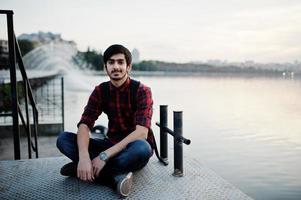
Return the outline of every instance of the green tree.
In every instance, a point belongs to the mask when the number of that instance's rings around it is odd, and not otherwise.
[[[133,64],[133,70],[142,71],[154,71],[158,70],[158,65],[157,67],[156,61],[142,61],[142,62],[135,64]]]
[[[92,68],[92,69],[100,71],[101,70],[103,70],[103,57],[101,52],[97,52],[96,50],[92,50],[92,52],[88,46],[88,48],[86,52],[81,52],[83,53],[83,57],[86,62],[93,67]]]
[[[28,40],[18,40],[18,42],[22,56],[26,55],[29,52],[34,49],[37,45],[36,43]]]

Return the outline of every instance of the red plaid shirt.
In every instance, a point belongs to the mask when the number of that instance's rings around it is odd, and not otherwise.
[[[140,125],[150,129],[151,125],[152,109],[153,102],[150,88],[140,83],[139,87],[137,91],[136,101],[137,103],[136,107],[137,109],[135,113],[132,111],[130,103],[130,83],[131,79],[129,77],[125,83],[121,86],[117,88],[110,82],[110,92],[109,107],[110,113],[108,116],[109,120],[108,131],[108,136],[110,140],[114,143],[118,142],[124,138],[129,134],[135,130],[136,125]],[[95,122],[99,116],[103,112],[102,97],[102,89],[101,85],[96,86],[94,90],[90,96],[87,104],[85,108],[80,121],[77,126],[82,123],[86,124],[91,130],[93,127]],[[149,133],[148,140],[152,144],[152,140]]]

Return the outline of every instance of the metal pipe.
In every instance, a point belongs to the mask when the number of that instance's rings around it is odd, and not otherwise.
[[[190,145],[191,141],[191,140],[184,137],[183,136],[175,135],[174,131],[173,131],[167,127],[164,127],[159,124],[161,123],[156,122],[155,124],[159,127],[161,128],[168,133],[174,137],[177,141],[177,142],[181,142],[187,145]]]
[[[48,116],[50,112],[49,103],[50,100],[49,95],[49,84],[46,84],[46,90],[47,88],[46,92],[47,98],[46,96],[47,104],[47,114]]]
[[[13,14],[13,11],[11,10],[0,10],[0,14],[7,14],[5,15],[9,14]]]
[[[36,158],[40,157],[39,156],[38,145],[38,123],[39,125],[38,120],[38,112],[36,108],[34,108],[33,111],[34,128],[34,135],[35,145],[35,149],[34,149],[36,153]]]
[[[173,176],[182,177],[183,175],[183,143],[178,141],[176,138],[177,137],[182,136],[183,132],[183,123],[182,119],[183,113],[182,111],[174,111],[174,133],[176,137],[174,137],[174,171]]]
[[[16,70],[16,60],[15,43],[15,39],[13,25],[13,12],[8,12],[7,15],[7,23],[8,37],[9,55],[10,71],[11,91],[12,114],[13,122],[13,128],[14,148],[14,156],[15,160],[19,160],[21,158],[20,153],[20,133],[19,129],[18,110],[18,101],[17,97],[18,97],[17,91]]]
[[[167,127],[168,123],[168,106],[166,105],[160,105],[160,140],[160,156],[166,163],[168,160],[168,142],[167,133],[165,129],[162,127]]]
[[[32,94],[33,94],[31,86],[25,70],[25,67],[23,62],[20,48],[14,34],[15,42],[15,48],[16,56],[19,67],[19,69],[22,75],[23,80],[27,83],[28,95],[30,102],[31,106],[36,108],[36,103],[34,99]]]
[[[29,117],[28,102],[28,88],[27,81],[25,80],[22,82],[24,83],[25,103],[26,119],[26,130],[28,146],[28,156],[30,160],[32,158],[31,151],[31,126]]]
[[[55,121],[56,111],[55,113],[56,109],[56,98],[55,91],[56,87],[55,89],[56,83],[55,85],[55,80],[56,79],[52,80],[52,112],[53,118]]]
[[[64,132],[65,124],[65,120],[64,105],[64,77],[61,77],[61,99],[62,103],[61,101],[62,111],[61,110],[62,114],[62,126]]]
[[[34,146],[31,140],[31,129],[30,132],[30,137],[28,137],[28,142],[30,146],[36,153],[36,158],[38,158],[38,151],[37,136],[38,128],[37,130],[38,122],[38,113],[36,105],[36,101],[33,97],[33,91],[30,84],[29,80],[27,76],[23,62],[21,53],[20,48],[14,34],[15,42],[15,46],[17,59],[20,71],[22,75],[23,80],[26,84],[27,88],[27,93],[26,91],[27,97],[27,103],[29,99],[29,101],[32,107],[33,115],[34,130],[33,132],[34,134],[35,144]],[[32,157],[31,154],[31,148],[30,151],[30,158]],[[20,118],[22,114],[20,111]],[[36,115],[36,119],[35,117]]]

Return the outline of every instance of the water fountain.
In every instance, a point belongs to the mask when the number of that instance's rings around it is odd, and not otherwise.
[[[80,68],[74,61],[75,58],[78,51],[75,45],[72,43],[63,41],[59,42],[51,42],[47,44],[38,47],[34,49],[28,53],[23,57],[24,65],[26,66],[29,77],[38,77],[59,74],[64,76],[66,89],[87,90],[91,90],[91,85],[88,84],[83,75],[83,72]]]

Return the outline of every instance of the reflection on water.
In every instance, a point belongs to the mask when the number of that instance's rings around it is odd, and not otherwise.
[[[211,168],[227,180],[255,199],[301,199],[301,97],[301,80],[295,80],[264,78],[247,78],[197,77],[136,77],[152,88],[154,103],[154,113],[153,122],[159,121],[159,104],[169,104],[170,117],[173,110],[184,110],[184,134],[192,140],[192,144],[184,148],[185,153],[196,158],[201,162]],[[76,131],[75,127],[88,97],[95,85],[108,78],[104,77],[88,77],[91,84],[91,91],[82,92],[66,91],[66,129]],[[106,117],[100,117],[99,123],[107,123]],[[169,123],[172,129],[172,119],[170,118]],[[158,132],[157,128],[153,129]]]

